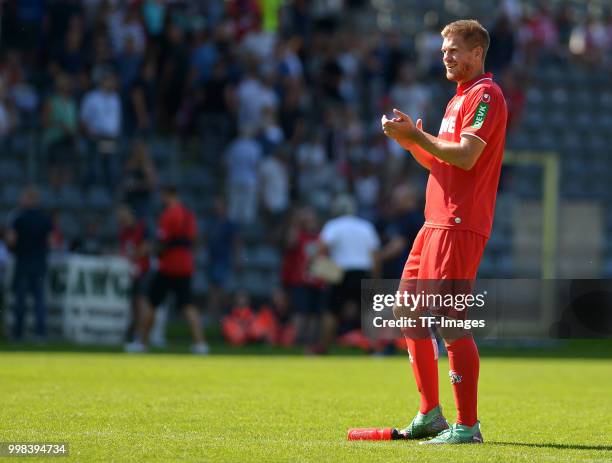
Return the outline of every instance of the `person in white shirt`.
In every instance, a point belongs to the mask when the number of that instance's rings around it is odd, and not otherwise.
[[[250,68],[241,82],[237,85],[237,92],[238,104],[241,109],[238,115],[239,126],[257,126],[261,122],[263,114],[265,108],[272,108],[275,112],[279,106],[279,96],[275,93],[272,85],[274,74],[269,71],[260,78],[259,73]]]
[[[234,221],[242,225],[253,223],[257,215],[258,197],[259,166],[262,156],[262,151],[260,146],[253,136],[256,129],[252,126],[243,126],[240,130],[240,136],[228,146],[224,159],[227,171],[227,181],[229,201],[229,217]]]
[[[265,211],[274,217],[283,214],[287,209],[289,205],[289,175],[287,166],[283,152],[277,149],[274,154],[267,157],[262,161],[259,170],[262,189],[261,193],[262,201]]]
[[[336,334],[342,334],[342,331],[349,331],[360,328],[360,305],[361,279],[369,279],[374,266],[374,255],[380,246],[380,241],[375,228],[370,222],[355,215],[356,209],[355,202],[351,196],[343,195],[335,200],[332,209],[336,217],[328,221],[324,226],[320,234],[321,248],[343,271],[343,277],[341,281],[331,287],[329,310],[331,316],[326,321],[326,331],[324,343],[328,345]],[[340,332],[336,328],[340,321]]]
[[[87,141],[88,160],[87,165],[86,185],[96,184],[98,171],[103,173],[105,186],[112,191],[117,175],[117,142],[121,132],[122,113],[120,97],[116,89],[117,84],[115,75],[109,70],[104,73],[100,79],[99,85],[84,96],[80,108],[80,122]]]

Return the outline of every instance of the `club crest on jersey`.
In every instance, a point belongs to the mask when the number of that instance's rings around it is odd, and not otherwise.
[[[486,93],[484,93],[481,98],[481,101],[487,103],[489,103],[491,99],[491,98],[490,94]]]
[[[454,384],[462,382],[462,376],[461,376],[456,372],[454,370],[450,370],[449,373],[450,380],[451,384]]]

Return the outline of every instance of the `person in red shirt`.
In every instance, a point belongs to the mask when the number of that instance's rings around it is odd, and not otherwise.
[[[166,186],[162,191],[161,197],[164,208],[158,222],[158,268],[152,278],[148,298],[153,310],[147,309],[142,318],[141,340],[139,344],[128,350],[135,351],[146,351],[149,340],[149,335],[154,322],[155,310],[166,298],[169,293],[173,294],[176,307],[183,311],[189,324],[194,343],[192,347],[192,352],[198,354],[207,354],[209,349],[205,341],[200,322],[200,316],[192,297],[192,279],[195,269],[193,248],[197,233],[197,228],[195,214],[181,203],[177,190],[174,186]]]
[[[305,346],[308,352],[315,352],[320,349],[321,336],[322,314],[325,303],[325,282],[310,275],[310,267],[313,260],[317,255],[319,244],[319,220],[314,209],[305,207],[296,212],[288,228],[287,233],[281,272],[282,281],[290,299],[290,305],[294,315],[294,322],[296,330],[296,343]]]
[[[131,263],[132,277],[131,297],[132,319],[126,337],[129,342],[134,341],[134,337],[136,333],[136,325],[142,314],[147,307],[147,277],[150,266],[150,247],[148,231],[144,221],[136,219],[132,210],[127,204],[121,204],[117,210],[117,219],[119,226],[119,242],[121,255],[128,259]]]
[[[448,25],[442,30],[443,44],[441,48],[447,79],[457,83],[456,95],[449,102],[437,136],[424,132],[420,118],[414,123],[411,117],[396,109],[392,120],[383,115],[381,120],[384,133],[410,152],[418,163],[430,171],[426,192],[425,223],[416,238],[404,268],[400,290],[412,287],[419,280],[474,280],[491,228],[504,148],[507,117],[506,103],[500,87],[494,82],[492,74],[484,72],[484,62],[489,43],[488,31],[475,20],[459,20]],[[465,329],[438,329],[443,338],[449,355],[451,383],[453,387],[457,412],[457,423],[450,427],[441,412],[438,393],[437,343],[429,333],[425,336],[404,330],[415,378],[421,397],[419,412],[412,422],[402,433],[405,438],[434,437],[423,443],[438,444],[463,443],[483,443],[477,412],[477,387],[479,371],[479,354],[471,333]],[[398,316],[409,316],[405,308],[397,307],[393,311]]]

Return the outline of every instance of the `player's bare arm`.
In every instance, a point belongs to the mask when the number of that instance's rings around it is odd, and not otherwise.
[[[413,157],[420,165],[428,170],[431,170],[431,165],[433,157],[430,153],[424,150],[416,144],[406,139],[394,140],[401,146],[405,149],[409,151]],[[381,121],[383,132],[385,129],[385,122],[390,120],[383,114]],[[418,129],[422,129],[422,120],[418,119],[416,122],[416,126]],[[390,121],[398,121],[398,118],[395,118]]]
[[[394,108],[395,118],[390,120],[383,116],[383,130],[386,135],[394,139],[402,146],[412,151],[416,147],[450,164],[465,170],[470,170],[476,163],[479,157],[486,145],[483,141],[475,137],[469,136],[463,136],[459,143],[442,140],[422,130],[422,123],[415,124],[409,116]]]

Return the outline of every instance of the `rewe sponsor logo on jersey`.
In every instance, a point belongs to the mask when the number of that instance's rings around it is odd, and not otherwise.
[[[477,129],[481,128],[485,120],[488,110],[489,106],[487,103],[481,102],[478,106],[472,123],[472,127]]]
[[[456,116],[449,116],[451,117],[444,118],[442,119],[441,126],[439,132],[440,134],[446,132],[450,133],[454,133],[455,129],[456,121]]]

